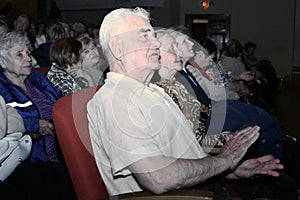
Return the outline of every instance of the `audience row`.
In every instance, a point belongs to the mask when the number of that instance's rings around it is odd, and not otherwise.
[[[118,9],[109,14],[101,24],[99,39],[97,29],[88,30],[84,24],[77,22],[71,25],[58,21],[48,24],[40,23],[37,29],[31,26],[28,15],[23,13],[16,18],[12,31],[4,21],[0,21],[0,94],[3,98],[0,102],[14,108],[21,128],[13,132],[26,134],[12,138],[16,143],[29,135],[30,151],[23,156],[26,161],[15,165],[0,184],[0,191],[8,195],[10,190],[16,191],[16,200],[21,189],[19,185],[24,183],[24,178],[19,171],[35,178],[36,183],[45,180],[45,188],[36,194],[26,192],[28,199],[37,198],[44,194],[48,183],[55,184],[55,189],[60,186],[57,181],[66,184],[64,194],[52,194],[49,198],[70,199],[75,198],[55,133],[55,129],[52,119],[52,108],[56,101],[66,95],[96,85],[103,85],[88,105],[92,141],[98,166],[109,193],[113,195],[144,190],[159,193],[178,188],[194,186],[198,188],[206,188],[198,184],[221,174],[220,180],[211,182],[221,187],[220,181],[229,181],[238,191],[239,178],[254,178],[262,184],[262,175],[270,175],[270,180],[280,183],[286,183],[286,187],[280,188],[268,186],[274,193],[270,195],[265,193],[257,193],[255,197],[281,198],[283,194],[289,194],[290,199],[296,199],[296,190],[300,187],[299,158],[300,147],[298,141],[285,133],[277,119],[271,115],[271,107],[268,103],[269,96],[265,96],[267,89],[271,94],[275,87],[267,78],[270,70],[263,71],[262,65],[249,50],[256,47],[251,42],[247,47],[247,54],[242,54],[242,47],[237,39],[227,42],[222,54],[212,40],[206,39],[199,44],[185,34],[172,29],[159,29],[154,32],[152,26],[148,23],[149,15],[144,9]],[[48,67],[47,73],[41,73],[32,67]],[[231,195],[226,191],[218,192],[214,189],[216,196]],[[172,170],[181,166],[179,178]],[[11,136],[11,131],[4,130],[3,138]],[[109,70],[104,84],[104,71],[109,65]],[[244,189],[243,198],[253,192]],[[147,110],[154,105],[158,105],[161,109]],[[58,176],[40,178],[56,172]],[[167,182],[161,179],[154,179],[158,175],[166,178]],[[254,182],[247,182],[246,188]],[[260,83],[266,79],[264,87]],[[140,139],[149,136],[148,140]],[[6,114],[6,108],[1,108]],[[289,176],[281,175],[286,172]],[[285,178],[273,178],[280,176]]]

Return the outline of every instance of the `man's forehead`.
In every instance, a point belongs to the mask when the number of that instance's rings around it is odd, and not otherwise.
[[[120,26],[119,28],[121,29],[120,32],[121,33],[139,32],[150,31],[154,31],[153,28],[147,20],[140,16],[136,15],[127,15],[124,19],[119,22]]]

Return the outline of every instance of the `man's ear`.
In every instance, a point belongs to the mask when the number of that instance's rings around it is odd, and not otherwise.
[[[0,58],[0,65],[4,70],[7,66],[7,64],[5,59],[1,57]]]
[[[109,47],[112,57],[117,60],[121,60],[122,54],[122,44],[120,40],[119,41],[118,37],[112,37],[110,41],[109,42]]]

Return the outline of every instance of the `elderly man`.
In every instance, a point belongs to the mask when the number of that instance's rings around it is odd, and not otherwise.
[[[280,175],[276,170],[284,167],[272,155],[240,162],[249,147],[259,136],[259,127],[249,127],[239,132],[228,141],[217,156],[207,156],[195,139],[191,126],[172,99],[160,88],[148,82],[159,67],[159,50],[160,44],[155,36],[153,27],[149,24],[149,14],[141,8],[131,9],[125,9],[121,8],[113,11],[104,18],[99,32],[101,46],[111,68],[104,85],[89,102],[87,107],[88,111],[89,127],[92,143],[97,165],[110,195],[115,195],[146,190],[158,194],[171,190],[190,187],[201,183],[224,172],[227,179],[237,179],[250,177],[260,174],[268,175],[276,177]]]

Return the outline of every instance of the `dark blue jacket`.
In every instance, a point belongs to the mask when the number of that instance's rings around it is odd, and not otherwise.
[[[234,132],[250,126],[256,125],[260,126],[260,135],[257,141],[251,147],[248,151],[249,155],[262,156],[267,154],[271,154],[280,159],[282,158],[282,142],[292,139],[286,135],[280,125],[276,117],[272,116],[262,109],[254,105],[248,104],[235,100],[222,100],[224,101],[213,102],[211,116],[205,119],[205,122],[208,134],[213,134],[218,133],[224,131],[230,131]],[[194,90],[190,93],[195,95],[199,102],[207,106],[211,103],[210,100],[196,80],[191,73],[187,73],[188,69],[187,72],[182,71],[180,72],[183,76],[176,77],[176,79],[184,84],[187,88],[191,88]],[[184,81],[184,77],[188,81],[191,87],[188,87]]]
[[[31,100],[20,88],[12,83],[4,76],[3,72],[0,72],[0,96],[1,94],[7,103],[15,102],[18,103],[25,103]],[[27,78],[29,82],[42,92],[54,103],[58,99],[64,95],[59,91],[59,90],[52,86],[52,85],[43,72],[35,71],[33,70],[31,74]],[[38,109],[33,103],[31,106],[25,107],[14,107],[22,117],[25,125],[26,132],[39,132],[39,124],[40,114]],[[39,151],[34,147],[38,147],[38,149],[43,150],[44,148],[44,141],[40,139],[41,140],[34,141],[33,148],[32,157],[37,157],[36,161],[48,161],[46,154],[42,155],[44,153]],[[37,155],[33,154],[37,153]]]
[[[223,100],[215,103],[212,108],[212,112],[211,117],[206,120],[206,126],[215,132],[214,128],[218,127],[217,123],[212,122],[220,116],[224,116],[222,123],[223,127],[217,131],[231,131],[233,132],[249,126],[257,125],[260,126],[260,135],[256,142],[251,147],[249,150],[250,155],[258,156],[262,156],[267,154],[271,154],[280,159],[282,158],[282,141],[292,140],[287,136],[281,127],[279,122],[277,118],[271,115],[264,110],[254,105],[248,104],[235,100]]]
[[[49,56],[50,48],[52,44],[52,42],[48,42],[41,44],[38,48],[31,52],[32,55],[36,60],[39,66],[44,67],[51,67],[51,64]]]

